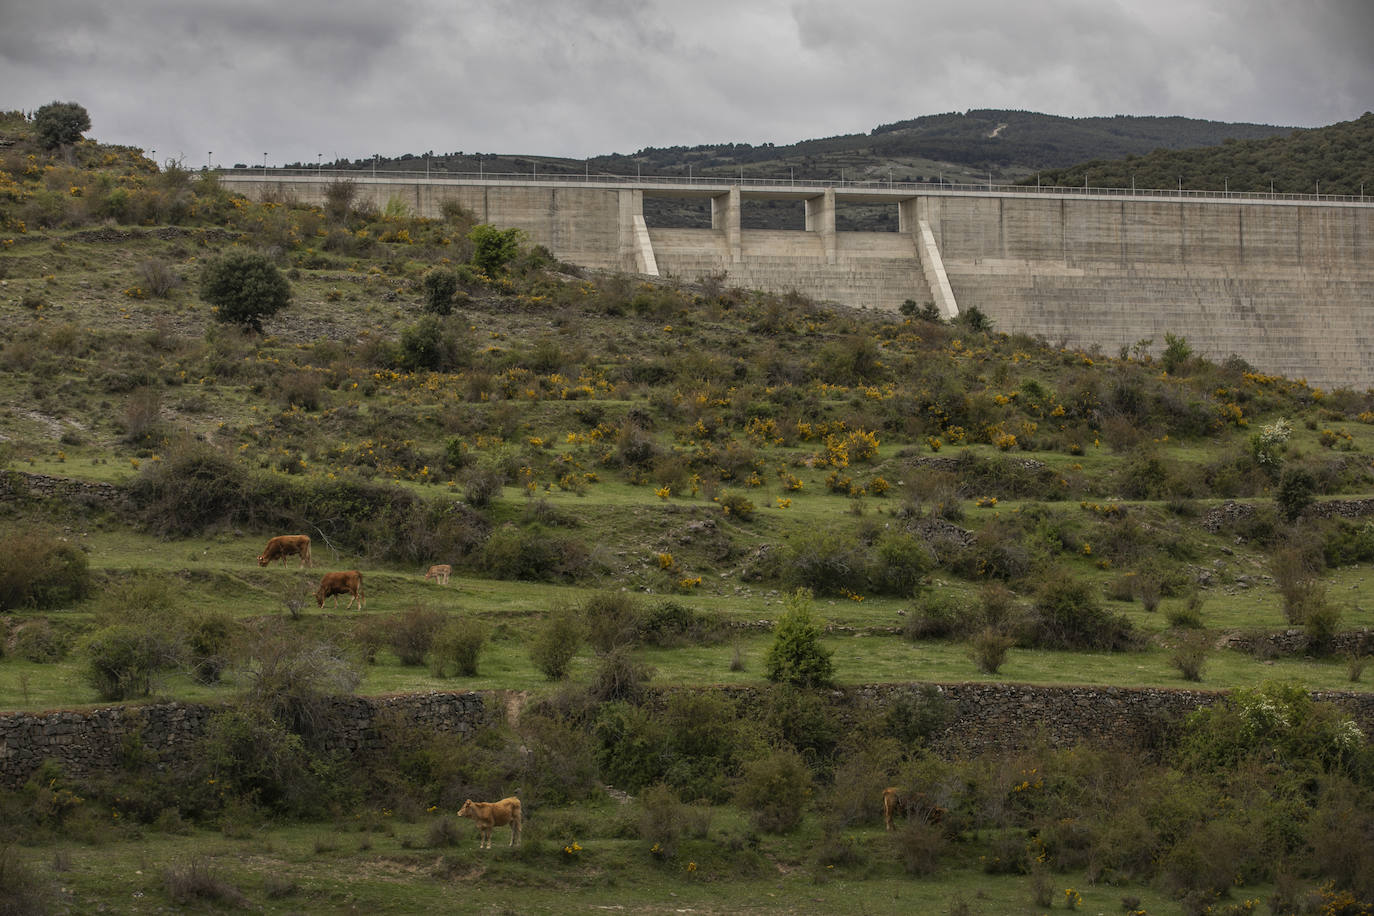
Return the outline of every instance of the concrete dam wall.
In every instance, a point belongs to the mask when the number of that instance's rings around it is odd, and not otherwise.
[[[1030,189],[950,190],[876,183],[827,186],[789,183],[588,179],[370,177],[362,174],[236,170],[221,175],[228,187],[257,199],[289,197],[320,205],[328,185],[342,177],[355,183],[355,200],[384,209],[399,202],[418,215],[436,217],[447,200],[469,208],[481,222],[522,229],[561,259],[591,268],[694,281],[712,275],[731,285],[782,294],[793,292],[854,307],[896,311],[905,300],[935,304],[946,318],[974,305],[992,318],[998,331],[1043,337],[1050,342],[1114,353],[1148,338],[1158,353],[1167,333],[1185,337],[1196,352],[1217,360],[1236,354],[1261,371],[1301,378],[1322,387],[1374,388],[1374,200],[1286,199],[1265,196],[1102,192]],[[710,202],[710,227],[649,227],[644,218],[644,197],[699,198]],[[752,200],[792,201],[805,209],[805,231],[742,228],[741,212]],[[895,232],[836,231],[836,208],[854,204],[892,207],[898,215]]]

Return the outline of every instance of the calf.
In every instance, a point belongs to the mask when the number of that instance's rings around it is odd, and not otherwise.
[[[263,552],[258,558],[258,562],[261,567],[267,567],[274,559],[281,559],[284,564],[287,557],[298,554],[301,560],[300,567],[307,567],[312,566],[311,555],[311,540],[309,536],[303,535],[284,535],[273,537],[269,540]]]
[[[920,792],[904,796],[894,787],[887,787],[883,793],[883,809],[885,824],[888,831],[894,830],[893,817],[903,817],[918,816],[931,825],[936,825],[942,822],[945,809],[934,804],[926,794]]]
[[[512,796],[493,803],[475,802],[468,798],[457,813],[457,817],[467,817],[473,819],[479,830],[479,848],[491,848],[491,834],[494,827],[510,825],[512,829],[510,847],[519,842],[522,820],[521,803],[517,797]]]
[[[335,609],[337,609],[338,596],[347,593],[351,596],[346,609],[351,609],[354,600],[358,601],[358,606],[361,611],[364,603],[364,595],[359,571],[352,571],[328,573],[323,577],[315,594],[318,606],[322,609],[325,598],[333,596]]]
[[[435,579],[441,585],[447,585],[451,571],[451,565],[447,564],[437,564],[431,566],[423,578],[426,580]]]

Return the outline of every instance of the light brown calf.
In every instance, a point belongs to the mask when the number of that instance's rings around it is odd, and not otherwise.
[[[284,564],[287,557],[298,554],[301,560],[300,567],[307,567],[312,566],[311,553],[311,539],[305,535],[285,535],[273,537],[269,540],[263,552],[258,558],[258,562],[261,567],[267,567],[273,560],[281,559]]]
[[[334,608],[337,609],[338,596],[346,593],[351,595],[346,610],[352,607],[354,599],[358,602],[359,610],[363,609],[364,597],[360,574],[357,570],[352,571],[328,573],[323,577],[315,594],[318,606],[322,609],[325,598],[334,596]]]
[[[493,803],[475,802],[468,798],[456,816],[472,818],[479,829],[479,848],[491,848],[491,834],[494,827],[510,825],[512,830],[510,847],[519,842],[522,822],[521,803],[517,797],[512,796]]]
[[[426,581],[434,578],[441,585],[447,585],[451,572],[451,565],[447,564],[437,564],[431,566],[424,577]]]

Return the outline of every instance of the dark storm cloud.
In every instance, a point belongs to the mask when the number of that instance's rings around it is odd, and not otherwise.
[[[359,158],[432,150],[581,155],[702,142],[780,142],[868,129],[878,123],[972,107],[1021,108],[1067,115],[1164,114],[1309,126],[1358,117],[1374,100],[1374,70],[1366,42],[1374,30],[1374,5],[1363,0],[1156,2],[966,0],[912,4],[895,0],[736,0],[582,0],[494,5],[473,0],[405,0],[381,5],[350,0],[129,0],[116,4],[88,0],[0,1],[0,106],[31,109],[54,99],[81,101],[92,113],[94,137],[143,146],[198,166],[213,149],[216,163]]]

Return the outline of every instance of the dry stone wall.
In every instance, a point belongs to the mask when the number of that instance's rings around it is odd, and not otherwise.
[[[944,723],[929,740],[937,752],[976,753],[1017,749],[1040,741],[1058,747],[1086,742],[1149,745],[1193,710],[1219,701],[1224,692],[1079,686],[1051,687],[1010,684],[936,684]],[[215,706],[171,703],[86,710],[0,715],[0,786],[21,786],[46,759],[56,760],[67,773],[79,779],[115,769],[125,740],[136,737],[144,749],[156,754],[162,769],[175,769],[190,760],[199,739],[205,735]],[[399,726],[467,736],[487,723],[502,721],[516,696],[502,692],[433,692],[424,694],[339,698],[335,710],[340,725],[327,745],[362,760],[385,747],[388,734]],[[859,717],[883,712],[900,701],[929,702],[929,685],[896,684],[863,686],[833,691],[832,698],[843,722],[852,725]],[[1374,735],[1374,693],[1314,693],[1314,697],[1341,705],[1368,735]],[[744,704],[756,703],[763,688],[721,688]]]

